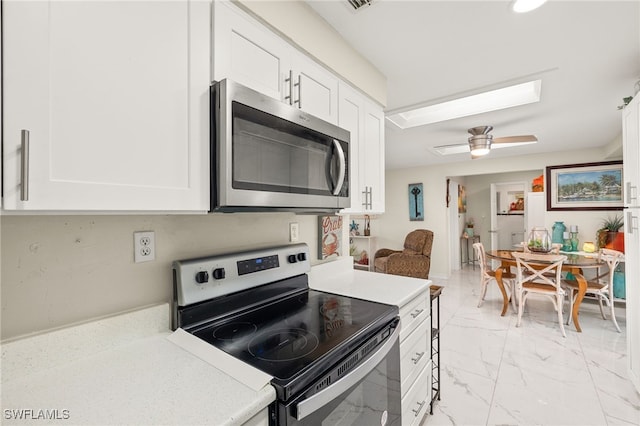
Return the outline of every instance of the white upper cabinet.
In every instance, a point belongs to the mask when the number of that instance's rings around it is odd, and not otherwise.
[[[331,73],[304,55],[299,53],[293,56],[292,71],[294,93],[293,104],[305,111],[315,116],[334,124],[338,123],[338,86],[339,80]]]
[[[337,124],[338,86],[338,78],[236,6],[227,1],[215,1],[213,5],[213,80],[218,81],[229,78],[248,87],[301,109],[311,114],[334,124]]]
[[[381,108],[372,102],[365,100],[364,121],[364,137],[361,142],[360,157],[360,166],[359,179],[361,186],[364,186],[365,191],[365,205],[370,213],[383,213],[385,209],[385,155],[384,132],[384,114]]]
[[[636,207],[640,206],[639,192],[640,176],[640,93],[623,109],[623,173],[624,185],[623,189],[624,197],[624,205],[628,207]]]
[[[206,211],[209,205],[209,160],[210,6],[207,2],[41,1],[3,1],[3,99],[4,209],[15,210]],[[20,200],[24,186],[28,191],[28,200]]]
[[[640,265],[637,261],[640,257],[640,201],[639,197],[640,171],[640,93],[623,109],[623,158],[624,200],[625,208],[623,212],[625,221],[624,227],[625,237],[625,256],[627,260],[625,267],[627,327],[627,357],[629,361],[629,376],[637,391],[640,392],[640,285]]]
[[[381,107],[371,101],[344,82],[340,82],[339,86],[338,125],[351,133],[351,167],[350,174],[351,208],[344,210],[345,213],[360,214],[368,214],[383,213],[385,204],[384,143],[384,114]]]
[[[273,98],[283,99],[284,75],[289,69],[291,48],[276,35],[259,24],[253,19],[236,7],[227,2],[215,1],[213,9],[213,52],[212,59],[213,81],[219,81],[228,78]]]

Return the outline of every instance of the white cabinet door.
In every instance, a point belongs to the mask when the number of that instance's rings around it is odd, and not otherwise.
[[[294,83],[294,105],[305,111],[330,123],[337,124],[338,120],[338,84],[339,80],[335,76],[313,61],[297,51],[293,56],[295,62],[292,64]]]
[[[640,176],[640,149],[639,145],[640,141],[640,94],[627,105],[623,111],[623,174],[624,184],[623,189],[625,206],[640,206],[639,194]]]
[[[637,95],[623,111],[623,153],[624,197],[625,209],[624,213],[625,223],[624,227],[625,235],[625,257],[627,261],[625,265],[627,327],[627,340],[630,377],[639,393],[640,391],[640,266],[637,261],[640,257],[640,200],[638,200],[638,187],[640,183],[640,122],[640,95]]]
[[[3,6],[4,209],[21,210],[208,210],[208,105],[210,34],[210,5],[204,2],[148,2],[4,1]],[[28,201],[21,201],[21,134],[28,130],[30,145],[29,153]]]
[[[367,99],[345,83],[339,82],[339,104],[338,125],[351,133],[351,166],[350,173],[351,209],[344,209],[344,213],[359,214],[384,213],[385,192],[384,187],[384,114],[382,109]]]
[[[360,144],[360,174],[359,178],[361,187],[369,191],[368,207],[368,212],[373,213],[384,213],[385,209],[385,163],[384,126],[384,114],[381,108],[368,101],[365,103],[364,126],[364,136]]]
[[[213,80],[218,81],[228,78],[266,95],[281,100],[288,96],[289,86],[284,80],[289,74],[291,58],[291,47],[272,32],[232,4],[225,1],[214,1],[213,6]]]
[[[362,132],[361,128],[363,124],[364,111],[362,97],[353,89],[344,83],[340,83],[339,87],[338,126],[350,132],[350,170],[349,168],[351,208],[343,210],[344,213],[359,213],[363,211],[362,198],[362,192],[359,181],[359,168],[360,164],[359,147]]]

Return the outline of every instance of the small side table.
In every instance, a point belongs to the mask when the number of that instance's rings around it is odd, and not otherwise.
[[[473,249],[473,244],[480,241],[480,235],[473,235],[475,236],[460,237],[460,268],[464,264],[471,264],[475,271],[476,258]],[[466,250],[466,262],[463,258],[463,246]]]

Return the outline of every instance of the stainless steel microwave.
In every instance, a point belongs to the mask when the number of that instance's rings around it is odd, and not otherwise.
[[[263,211],[328,212],[350,207],[349,184],[350,137],[349,132],[301,110],[226,79],[211,85],[211,211]]]

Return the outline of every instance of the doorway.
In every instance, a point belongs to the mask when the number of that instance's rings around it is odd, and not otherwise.
[[[525,203],[527,188],[527,182],[510,182],[508,183],[491,183],[491,227],[490,231],[491,245],[492,250],[511,248],[525,240]]]

